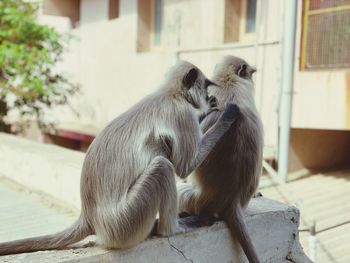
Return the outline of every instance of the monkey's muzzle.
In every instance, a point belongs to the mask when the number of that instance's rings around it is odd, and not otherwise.
[[[209,102],[210,108],[218,107],[216,106],[218,105],[216,97],[212,96],[211,95],[208,99],[208,104]]]

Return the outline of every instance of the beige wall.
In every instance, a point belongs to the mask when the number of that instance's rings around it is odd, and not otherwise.
[[[247,47],[240,47],[242,43],[230,44],[224,44],[224,16],[225,0],[196,0],[188,1],[164,0],[162,43],[160,47],[155,48],[149,52],[138,53],[136,49],[137,29],[137,0],[121,0],[119,18],[108,21],[108,0],[81,0],[80,27],[70,31],[78,37],[71,47],[62,66],[75,76],[81,84],[84,96],[75,103],[77,109],[81,114],[78,119],[68,114],[67,108],[56,109],[56,118],[66,127],[72,127],[71,122],[79,130],[89,126],[89,130],[98,131],[108,122],[143,97],[157,88],[168,68],[177,61],[176,50],[183,50],[218,47],[227,49],[217,51],[187,52],[180,52],[179,57],[190,61],[200,67],[206,74],[210,76],[216,63],[226,54],[231,54],[243,57],[250,63],[258,66],[259,72],[257,76],[257,101],[260,108],[265,125],[266,143],[272,145],[276,143],[276,115],[279,66],[279,55],[279,46],[275,44],[270,44],[255,48],[254,41],[246,41]],[[276,7],[270,10],[274,15],[267,15],[261,18],[263,23],[268,26],[259,26],[264,33],[258,35],[261,43],[278,41],[279,16],[277,14],[281,3],[277,0],[270,0],[266,2]],[[265,77],[266,73],[275,77]]]
[[[99,1],[93,0],[81,0],[81,7],[80,11],[81,21],[81,26],[83,26],[89,23],[93,23],[101,21],[104,21],[108,19],[108,0],[97,0]]]
[[[47,15],[66,17],[70,19],[71,24],[73,27],[77,26],[80,19],[80,0],[51,0],[47,1],[43,1],[43,13]]]
[[[155,90],[170,66],[176,62],[178,49],[180,58],[188,60],[197,65],[210,77],[215,65],[223,55],[231,54],[243,57],[250,63],[257,66],[258,70],[256,77],[256,99],[265,127],[265,141],[267,145],[277,145],[277,112],[279,104],[279,87],[281,70],[280,41],[281,36],[282,6],[283,2],[278,0],[262,0],[262,11],[257,24],[257,35],[259,46],[254,40],[246,40],[239,43],[224,43],[224,30],[225,0],[194,0],[188,1],[164,0],[161,46],[152,49],[148,52],[137,53],[137,0],[120,0],[119,18],[108,21],[108,0],[81,0],[80,27],[72,30],[77,37],[66,57],[63,67],[69,70],[81,84],[84,96],[75,102],[76,108],[82,115],[77,119],[65,109],[56,110],[56,117],[67,127],[73,127],[69,123],[81,129],[86,127],[95,132],[99,130],[115,117],[147,94]],[[299,72],[298,66],[299,62],[300,22],[301,14],[299,10],[297,40],[295,82],[293,101],[292,127],[332,129],[349,129],[346,99],[345,71],[317,72]]]
[[[300,71],[299,66],[301,35],[302,10],[299,8],[297,23],[297,32],[295,64],[295,76],[292,118],[292,127],[299,128],[325,129],[344,130],[350,130],[350,104],[348,100],[350,85],[347,81],[347,77],[350,73],[350,69],[319,70],[309,71]],[[301,1],[299,1],[299,7],[301,7]]]

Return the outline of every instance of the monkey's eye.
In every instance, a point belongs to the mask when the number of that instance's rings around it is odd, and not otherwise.
[[[244,64],[242,65],[241,65],[237,72],[237,75],[243,78],[246,77],[247,74],[246,69],[247,71],[247,66],[248,65]]]

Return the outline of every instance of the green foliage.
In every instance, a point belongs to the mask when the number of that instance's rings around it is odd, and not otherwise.
[[[45,108],[67,103],[68,97],[77,92],[77,86],[72,84],[66,77],[55,72],[55,66],[57,62],[61,60],[63,52],[69,38],[67,35],[61,35],[53,28],[36,23],[37,15],[38,3],[29,2],[22,0],[1,0],[0,3],[0,131],[4,123],[4,117],[8,114],[9,110],[16,109],[22,116],[34,114],[38,117],[40,127],[46,126],[42,121]]]

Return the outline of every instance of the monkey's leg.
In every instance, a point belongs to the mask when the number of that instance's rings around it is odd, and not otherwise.
[[[179,225],[185,228],[190,228],[206,226],[212,225],[216,221],[213,215],[208,214],[201,211],[199,195],[194,186],[190,184],[182,184],[178,186],[178,211],[180,214]]]
[[[215,220],[216,219],[212,216],[206,215],[207,214],[192,215],[185,213],[181,213],[179,216],[178,223],[181,227],[187,230],[205,226],[210,226],[214,224]]]
[[[198,194],[192,184],[186,183],[184,183],[179,185],[177,190],[178,192],[178,213],[185,212],[189,214],[198,214],[199,211],[195,208],[197,208],[197,202]]]
[[[125,240],[132,237],[137,237],[137,242],[144,240],[150,232],[152,228],[158,211],[159,211],[159,221],[157,229],[157,233],[161,235],[173,235],[177,230],[177,196],[174,169],[172,163],[163,157],[158,156],[154,158],[144,173],[136,181],[129,190],[124,200],[117,206],[120,214],[116,219],[121,222],[130,222],[127,224],[117,224],[130,229],[120,230],[126,235]]]
[[[157,234],[170,235],[177,231],[177,198],[176,185],[173,165],[165,158],[157,156],[151,162],[143,174],[140,175],[134,183],[130,187],[124,197],[119,201],[117,205],[110,204],[107,208],[100,210],[104,211],[105,215],[101,216],[96,233],[103,245],[109,248],[129,248],[141,242],[148,236],[152,229],[158,210],[160,215],[160,221],[157,230]]]

